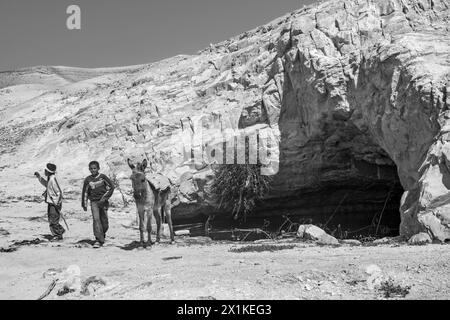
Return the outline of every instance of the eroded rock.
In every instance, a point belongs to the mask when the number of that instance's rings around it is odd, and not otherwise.
[[[450,239],[449,211],[450,151],[449,75],[450,69],[449,0],[433,0],[431,4],[420,0],[356,1],[345,0],[315,4],[275,20],[261,27],[212,46],[192,56],[181,55],[148,65],[110,69],[82,69],[62,67],[37,67],[0,74],[0,87],[10,91],[0,103],[0,163],[7,165],[0,171],[0,187],[13,195],[18,190],[31,195],[36,191],[22,183],[32,168],[43,167],[50,156],[64,174],[61,180],[62,187],[80,184],[85,175],[86,164],[93,158],[108,165],[106,173],[117,173],[125,200],[132,200],[129,168],[124,160],[128,157],[149,158],[150,172],[160,172],[171,179],[174,198],[173,219],[192,219],[209,212],[211,203],[207,193],[212,171],[206,160],[192,161],[190,154],[202,153],[201,142],[211,142],[216,132],[270,129],[279,140],[279,163],[264,210],[278,216],[280,207],[305,216],[330,216],[347,191],[351,194],[339,208],[358,219],[363,211],[380,212],[391,184],[398,195],[404,191],[401,201],[394,197],[386,206],[385,218],[397,214],[400,206],[400,234],[408,237],[427,230],[433,238],[442,241]],[[44,85],[24,102],[14,85],[37,84]],[[191,145],[186,145],[186,138],[194,140]]]

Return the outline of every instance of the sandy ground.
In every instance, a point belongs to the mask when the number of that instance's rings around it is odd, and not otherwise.
[[[44,241],[37,244],[15,246],[18,250],[10,252],[0,252],[0,299],[36,299],[46,290],[58,273],[75,264],[80,268],[82,280],[95,275],[107,283],[88,294],[71,293],[57,296],[58,286],[44,299],[385,299],[381,290],[368,288],[366,268],[375,263],[381,270],[384,278],[392,278],[395,283],[404,287],[411,286],[409,292],[403,299],[450,299],[450,245],[434,244],[413,247],[403,243],[386,244],[374,246],[355,246],[343,245],[338,247],[320,246],[294,239],[253,243],[214,242],[204,237],[176,237],[176,244],[168,244],[168,238],[150,248],[135,248],[134,243],[138,238],[138,231],[129,225],[135,214],[111,210],[109,230],[106,246],[96,250],[88,243],[92,238],[91,214],[78,210],[77,203],[65,203],[64,210],[71,228],[62,242],[47,242],[44,236],[50,232],[45,218],[45,204],[32,202],[0,203],[0,248],[11,248],[14,242],[39,238]],[[285,250],[240,253],[229,250],[253,245],[270,245],[291,245]],[[56,274],[51,277],[49,270]]]

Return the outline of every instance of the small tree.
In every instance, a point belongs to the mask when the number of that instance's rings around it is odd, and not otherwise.
[[[214,168],[215,177],[210,190],[217,203],[217,209],[223,209],[231,212],[235,220],[240,219],[245,221],[247,215],[251,213],[259,201],[268,193],[271,177],[260,174],[261,165],[257,164],[234,164],[232,165],[220,165]]]
[[[121,188],[119,179],[118,179],[116,171],[112,169],[112,167],[109,163],[108,165],[110,169],[110,177],[111,181],[113,184],[115,189],[120,192],[122,199],[124,207],[127,207],[129,204],[128,200],[125,197],[123,192]]]

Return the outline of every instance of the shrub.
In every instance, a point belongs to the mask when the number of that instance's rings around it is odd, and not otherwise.
[[[120,182],[117,176],[117,173],[112,169],[112,165],[108,164],[108,165],[110,169],[110,177],[111,181],[113,184],[115,189],[120,192],[122,199],[124,207],[127,207],[129,204],[129,202],[124,195],[124,194],[121,188]]]
[[[261,166],[257,164],[245,164],[237,165],[220,165],[214,169],[215,178],[211,186],[211,193],[217,203],[216,208],[219,210],[225,210],[231,213],[235,220],[242,219],[245,221],[247,215],[251,213],[259,201],[268,193],[271,177],[267,176],[261,175],[260,170]]]
[[[393,279],[389,279],[381,283],[381,286],[379,290],[383,293],[385,298],[401,297],[403,298],[410,292],[411,286],[402,286],[394,283]]]

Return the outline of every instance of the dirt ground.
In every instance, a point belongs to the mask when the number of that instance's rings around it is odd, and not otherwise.
[[[48,242],[44,237],[50,233],[45,216],[45,204],[30,202],[0,203],[0,260],[0,299],[37,299],[47,289],[54,279],[71,265],[80,267],[82,280],[94,276],[101,278],[105,283],[85,294],[73,293],[57,295],[59,283],[45,299],[275,299],[387,299],[381,290],[368,288],[367,266],[376,265],[382,270],[382,279],[391,279],[403,288],[411,287],[405,297],[392,297],[396,299],[450,299],[450,246],[443,244],[431,244],[423,246],[410,246],[404,243],[396,243],[371,246],[358,246],[342,245],[337,247],[323,246],[292,239],[240,243],[228,241],[215,242],[205,237],[176,237],[175,244],[170,244],[166,238],[150,248],[137,248],[134,243],[138,238],[138,230],[130,225],[135,215],[132,207],[130,213],[112,209],[110,213],[110,228],[105,246],[95,250],[89,242],[93,239],[90,213],[78,209],[78,203],[65,203],[63,208],[70,227],[63,242]],[[236,249],[251,246],[286,246],[285,250],[253,252],[235,252]],[[19,241],[38,239],[35,243],[27,244]]]

